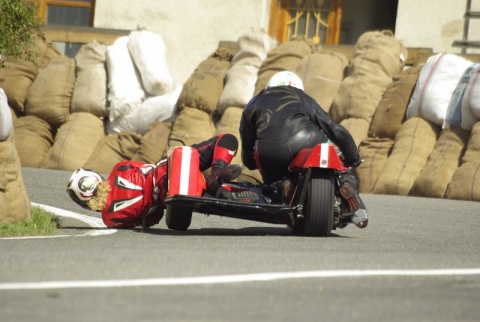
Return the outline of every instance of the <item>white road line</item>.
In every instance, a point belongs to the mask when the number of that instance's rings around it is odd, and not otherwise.
[[[66,235],[44,236],[36,236],[14,237],[0,238],[1,239],[23,239],[56,238],[64,237],[83,236],[94,236],[107,235],[112,234],[118,231],[115,229],[107,229],[102,220],[99,218],[88,216],[62,209],[32,202],[32,206],[36,206],[44,209],[60,217],[65,217],[75,219],[83,222],[94,228],[102,228],[89,230],[86,233],[78,235]]]
[[[285,272],[232,275],[206,276],[200,277],[162,278],[119,280],[76,281],[61,281],[41,282],[19,283],[0,283],[0,290],[27,290],[50,289],[85,288],[103,288],[126,287],[153,286],[188,285],[205,284],[240,283],[244,282],[269,281],[291,279],[314,278],[362,277],[391,276],[427,276],[425,277],[437,276],[480,275],[480,268],[472,268],[470,269],[431,269],[409,270],[343,270],[321,271]]]

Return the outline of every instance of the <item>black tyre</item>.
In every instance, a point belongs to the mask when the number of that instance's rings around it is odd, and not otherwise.
[[[165,216],[166,224],[169,229],[183,231],[187,230],[191,223],[192,217],[192,209],[187,207],[175,206],[168,205],[166,209],[166,214]]]
[[[325,237],[329,235],[332,229],[333,225],[335,194],[335,180],[334,173],[330,171],[314,171],[312,173],[311,179],[307,187],[307,193],[304,206],[305,210],[305,219],[303,229],[304,235],[311,236]]]

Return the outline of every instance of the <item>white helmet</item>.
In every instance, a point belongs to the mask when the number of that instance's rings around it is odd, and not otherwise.
[[[95,193],[97,189],[100,184],[104,180],[101,175],[94,171],[88,169],[80,168],[75,171],[68,182],[66,190],[71,199],[84,208],[88,208],[87,203]]]
[[[301,79],[294,73],[289,71],[282,71],[273,75],[269,80],[266,86],[266,88],[278,86],[292,86],[302,90],[303,92],[304,88],[303,83]]]

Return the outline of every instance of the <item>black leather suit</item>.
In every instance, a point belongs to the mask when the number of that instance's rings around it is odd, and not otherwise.
[[[289,86],[279,86],[265,89],[249,102],[243,111],[240,127],[240,132],[242,147],[242,161],[247,168],[253,170],[258,168],[262,172],[264,183],[268,184],[282,179],[287,173],[289,164],[300,150],[306,147],[311,147],[321,142],[327,142],[329,138],[340,150],[343,154],[345,166],[358,166],[361,162],[357,147],[350,133],[342,126],[333,122],[328,114],[317,104],[315,100],[299,89]],[[257,153],[259,165],[255,162],[255,149]]]

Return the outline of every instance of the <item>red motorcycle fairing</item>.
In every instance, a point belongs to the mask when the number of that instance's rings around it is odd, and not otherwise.
[[[289,166],[289,172],[295,169],[316,168],[323,168],[334,169],[340,171],[346,171],[347,169],[343,164],[339,157],[337,153],[334,145],[329,143],[322,143],[310,148],[306,148],[300,151]]]

